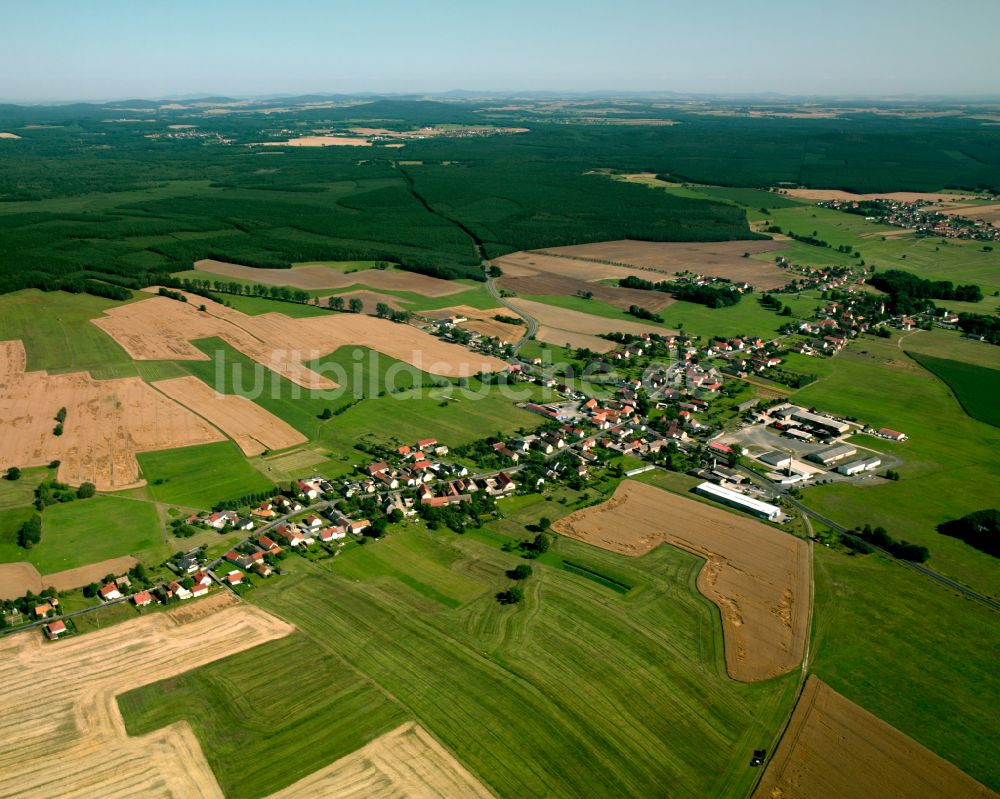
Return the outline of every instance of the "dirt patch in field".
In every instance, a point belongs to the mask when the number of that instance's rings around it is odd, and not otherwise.
[[[26,562],[0,563],[0,600],[13,599],[24,596],[28,591],[38,594],[47,586],[42,583],[42,577],[33,564]]]
[[[173,724],[146,736],[130,737],[126,732],[115,696],[121,693],[178,674],[291,633],[294,627],[252,606],[241,603],[179,627],[168,613],[157,613],[59,642],[45,642],[40,632],[23,633],[0,640],[0,678],[5,686],[0,712],[0,727],[5,731],[0,742],[0,796],[39,799],[98,796],[222,797],[222,792],[188,723]]]
[[[670,294],[662,292],[623,288],[596,283],[589,283],[573,278],[539,274],[531,277],[503,277],[496,282],[499,287],[518,295],[569,296],[581,296],[581,292],[589,293],[595,299],[625,311],[634,304],[654,312],[658,311],[674,302]]]
[[[0,132],[0,139],[15,140],[23,138],[13,133],[6,132]]]
[[[303,443],[307,440],[303,434],[249,399],[238,395],[220,394],[195,376],[186,376],[152,383],[154,387],[219,428],[237,444],[246,456],[254,456],[268,450],[280,450]]]
[[[41,575],[33,564],[26,562],[0,564],[0,599],[14,599],[22,596],[30,590],[36,594],[48,587],[53,587],[59,591],[72,590],[100,580],[108,574],[123,574],[139,562],[133,556],[124,556],[45,575]]]
[[[380,303],[384,303],[394,310],[405,310],[406,304],[397,296],[366,290],[356,290],[342,293],[337,295],[328,295],[319,298],[319,306],[327,307],[330,296],[340,296],[344,301],[344,305],[346,309],[351,299],[358,299],[362,301],[363,307],[363,313],[372,314],[376,313],[376,306]]]
[[[450,753],[421,727],[412,721],[376,739],[364,747],[270,796],[269,799],[324,799],[329,796],[344,799],[459,799],[474,798],[485,799],[495,796]]]
[[[770,261],[742,257],[745,252],[753,255],[778,251],[789,247],[786,242],[774,240],[748,240],[702,243],[656,242],[620,240],[546,249],[537,253],[569,257],[574,259],[601,262],[601,266],[615,266],[633,275],[636,269],[660,273],[667,277],[637,275],[655,281],[669,278],[679,271],[689,271],[697,274],[724,278],[737,282],[746,282],[758,289],[780,288],[789,282],[787,274]],[[606,277],[622,276],[617,272]]]
[[[45,587],[53,586],[59,591],[66,591],[81,587],[93,582],[97,582],[107,575],[112,574],[118,575],[123,574],[137,564],[138,560],[131,556],[123,556],[76,568],[45,575],[41,578]]]
[[[706,559],[698,579],[698,589],[721,609],[727,669],[733,679],[748,682],[768,679],[791,671],[802,662],[810,609],[810,557],[807,542],[762,524],[643,483],[623,481],[611,499],[599,505],[577,511],[554,524],[553,529],[562,534],[624,555],[641,556],[665,542]]]
[[[596,352],[607,352],[616,347],[616,343],[597,337],[599,333],[619,332],[639,334],[648,333],[667,335],[676,333],[677,331],[644,323],[625,320],[617,320],[550,305],[540,302],[517,298],[510,301],[517,307],[532,316],[539,324],[537,339],[558,346],[564,346],[568,343],[573,347],[587,347]]]
[[[321,264],[306,264],[286,269],[264,269],[206,259],[194,263],[195,270],[267,285],[278,285],[310,290],[319,289],[340,289],[362,284],[376,290],[407,291],[429,297],[447,296],[467,290],[466,286],[426,275],[394,269],[365,269],[352,272],[346,272]]]
[[[136,453],[225,440],[221,433],[195,414],[156,391],[137,377],[98,381],[85,372],[51,375],[43,371],[25,372],[25,351],[20,339],[0,343],[0,465],[39,466],[59,459],[58,479],[73,485],[91,481],[102,491],[142,485]],[[62,436],[54,435],[59,408],[67,408]]]
[[[415,327],[359,314],[332,314],[307,318],[291,318],[277,312],[252,316],[191,294],[187,303],[159,297],[112,308],[92,322],[111,335],[134,360],[208,360],[207,356],[189,342],[199,339],[219,337],[251,359],[309,389],[330,389],[338,387],[335,382],[307,368],[305,363],[327,355],[344,346],[365,346],[434,374],[456,377],[503,370],[508,365],[499,359],[473,353],[463,347],[445,342]],[[206,311],[197,310],[204,304]]]
[[[873,797],[892,797],[896,799],[995,799],[996,794],[923,746],[844,697],[815,677],[810,677],[796,707],[789,726],[752,799],[869,799]]]

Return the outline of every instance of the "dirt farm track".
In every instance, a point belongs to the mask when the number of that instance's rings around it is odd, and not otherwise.
[[[997,795],[915,741],[847,699],[816,678],[810,677],[800,698],[790,724],[752,799],[872,799],[877,796],[898,799],[994,799]]]
[[[792,670],[802,662],[809,616],[811,562],[807,542],[765,525],[643,483],[624,480],[609,501],[573,513],[552,525],[556,532],[625,555],[642,556],[664,542],[684,549],[706,559],[698,578],[698,589],[721,610],[727,669],[732,678],[746,682],[769,679]]]

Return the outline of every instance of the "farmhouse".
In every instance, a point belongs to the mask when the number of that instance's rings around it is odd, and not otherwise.
[[[178,582],[174,581],[168,585],[168,596],[175,596],[182,601],[192,597],[192,593]]]
[[[877,457],[872,457],[864,459],[859,459],[842,464],[835,469],[840,473],[846,476],[850,476],[868,471],[878,468],[881,464],[881,459]]]
[[[45,625],[45,630],[46,634],[50,640],[55,640],[60,635],[68,631],[65,623],[61,620],[57,620]]]
[[[53,611],[52,605],[48,603],[44,603],[44,604],[36,606],[34,609],[34,615],[36,619],[43,618]]]
[[[122,595],[117,586],[113,583],[109,583],[98,590],[98,594],[101,600],[106,601],[110,601],[120,599]]]
[[[225,577],[226,581],[229,586],[234,586],[242,584],[244,577],[243,572],[236,570],[231,570]]]
[[[695,488],[696,493],[766,520],[772,521],[778,518],[782,512],[778,507],[752,498],[742,493],[707,482],[703,482]]]
[[[881,428],[877,431],[877,435],[883,438],[895,441],[903,441],[907,440],[907,436],[903,433],[887,428]]]
[[[840,444],[809,454],[808,458],[824,466],[828,466],[840,460],[857,454],[857,449],[851,445],[845,444]]]
[[[131,598],[133,603],[137,606],[147,606],[153,602],[152,594],[148,591],[142,591],[135,594]]]

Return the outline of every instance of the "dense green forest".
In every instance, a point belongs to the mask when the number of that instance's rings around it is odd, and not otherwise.
[[[661,117],[669,113],[679,124],[654,126],[593,125],[554,119],[539,111],[505,112],[482,103],[381,100],[359,105],[214,115],[163,109],[147,101],[53,107],[0,106],[0,128],[22,138],[0,142],[0,292],[29,287],[98,291],[98,281],[135,288],[206,257],[274,268],[305,260],[383,260],[442,277],[482,277],[476,243],[491,257],[514,250],[622,238],[671,241],[752,238],[741,211],[733,205],[683,197],[610,180],[600,170],[645,171],[725,185],[764,186],[783,181],[860,190],[1000,186],[1000,149],[995,134],[970,120],[899,120],[871,115],[829,120],[715,118],[639,106],[631,112]],[[278,140],[325,125],[342,129],[356,123],[404,131],[432,123],[517,125],[530,130],[513,136],[410,139],[403,149],[349,147],[265,149],[243,145]],[[194,125],[198,136],[172,133],[168,125]]]

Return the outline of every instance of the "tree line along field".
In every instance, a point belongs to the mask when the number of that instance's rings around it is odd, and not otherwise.
[[[695,797],[739,795],[747,790],[756,774],[746,766],[746,756],[756,747],[769,744],[792,700],[796,676],[748,686],[726,678],[718,613],[693,587],[701,561],[669,547],[621,568],[614,557],[560,539],[558,553],[595,570],[624,571],[637,585],[626,597],[582,575],[536,562],[525,602],[516,609],[501,609],[492,595],[508,582],[503,573],[520,560],[499,550],[504,534],[486,532],[459,537],[409,528],[397,530],[388,541],[347,551],[333,562],[286,561],[290,575],[262,585],[248,598],[301,628],[311,654],[320,650],[348,685],[357,673],[379,690],[372,718],[379,718],[385,701],[415,718],[481,780],[501,795],[652,795],[669,784],[674,795]],[[221,762],[231,750],[233,736],[251,753],[272,733],[268,725],[242,721],[233,727],[214,720],[218,698],[205,708],[188,694],[159,688],[121,701],[130,731],[146,731],[182,717],[195,724],[211,763]],[[276,718],[296,720],[310,717],[286,687],[272,690]],[[282,757],[263,758],[255,786],[291,780]],[[224,660],[219,677],[192,674],[186,684],[238,678]],[[708,692],[713,697],[711,715],[691,707],[692,697]],[[248,658],[240,670],[274,674]],[[228,728],[230,736],[213,736],[207,728]],[[238,769],[241,755],[223,771]],[[268,659],[265,646],[255,653]]]

